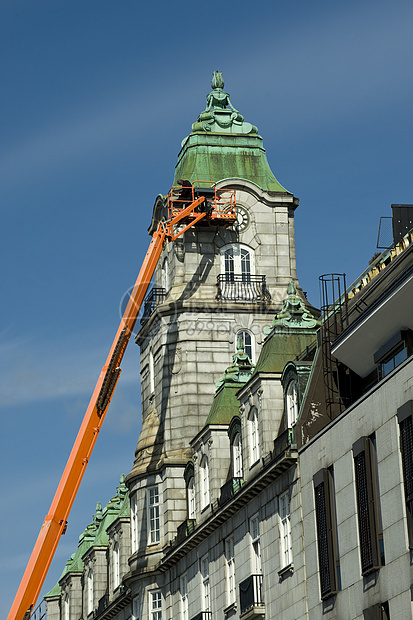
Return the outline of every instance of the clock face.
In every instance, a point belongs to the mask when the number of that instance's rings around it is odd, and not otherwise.
[[[250,222],[249,215],[247,211],[244,207],[240,206],[237,206],[237,221],[235,225],[237,230],[241,232],[247,228]]]

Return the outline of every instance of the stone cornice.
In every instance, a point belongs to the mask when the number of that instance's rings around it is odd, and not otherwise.
[[[256,477],[245,484],[237,494],[233,497],[231,501],[218,508],[209,517],[206,521],[201,524],[181,543],[175,547],[171,546],[162,560],[156,566],[157,570],[163,573],[176,563],[191,550],[201,543],[200,542],[216,531],[219,526],[227,520],[249,502],[252,498],[256,496],[272,482],[297,463],[298,453],[295,449],[290,448],[279,456],[265,464],[266,459],[263,459],[263,467]]]

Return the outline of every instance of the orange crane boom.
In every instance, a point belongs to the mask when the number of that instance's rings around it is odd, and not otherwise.
[[[192,203],[182,208],[182,201],[174,199],[174,187],[168,195],[169,219],[160,222],[153,236],[106,361],[102,369],[65,468],[48,513],[45,518],[10,611],[7,620],[24,620],[28,618],[39,595],[59,541],[67,526],[67,520],[115,388],[121,372],[120,365],[153,274],[166,241],[173,241],[195,224],[206,218],[210,224],[228,226],[236,221],[235,194],[232,190],[225,190],[225,196],[214,187],[214,197],[208,207],[207,199],[202,195],[197,198],[192,187]]]

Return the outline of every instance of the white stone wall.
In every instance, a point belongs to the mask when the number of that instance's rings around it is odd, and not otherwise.
[[[181,574],[187,573],[188,581],[189,619],[202,611],[200,559],[207,553],[209,557],[209,570],[213,618],[224,618],[224,611],[228,606],[226,594],[225,551],[225,539],[232,535],[234,539],[235,572],[237,604],[234,610],[228,612],[230,617],[236,619],[240,618],[239,584],[253,573],[252,551],[249,527],[249,519],[258,512],[260,520],[260,532],[262,555],[263,589],[265,604],[265,618],[281,617],[290,620],[306,617],[305,589],[304,582],[305,575],[299,487],[297,479],[297,470],[293,468],[270,485],[230,518],[171,568],[165,576],[165,595],[168,602],[166,618],[179,618],[180,600],[179,584]],[[280,578],[279,572],[281,567],[280,552],[278,501],[278,496],[289,488],[291,493],[291,500],[293,555],[293,571]]]
[[[412,375],[413,361],[409,361],[379,383],[364,397],[351,407],[318,438],[302,450],[300,457],[308,598],[310,619],[327,618],[363,618],[363,610],[375,604],[390,600],[390,618],[411,618],[411,563],[408,541],[397,415],[397,408],[413,397]],[[362,577],[360,561],[354,468],[352,446],[361,436],[368,436],[375,433],[376,437],[378,472],[386,565],[370,577]],[[341,574],[341,590],[334,599],[321,603],[320,595],[314,500],[313,476],[317,471],[333,465],[334,469],[338,538]]]

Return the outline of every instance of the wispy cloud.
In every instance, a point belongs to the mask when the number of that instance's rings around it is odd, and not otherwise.
[[[51,341],[31,339],[24,340],[7,338],[0,341],[0,357],[7,360],[7,365],[0,378],[0,408],[12,407],[32,403],[46,402],[61,398],[73,400],[80,396],[91,395],[108,352],[110,342],[106,350],[103,346],[87,345],[80,334],[69,337],[58,337]],[[136,375],[129,366],[122,373],[121,385],[136,384]]]

